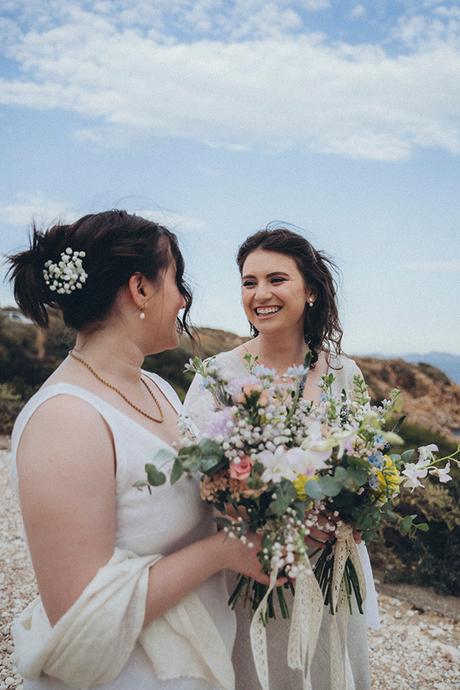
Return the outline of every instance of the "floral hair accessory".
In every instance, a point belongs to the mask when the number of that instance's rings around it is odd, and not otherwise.
[[[76,289],[81,289],[86,281],[88,274],[84,271],[82,259],[87,255],[84,251],[75,251],[68,246],[60,256],[60,260],[57,264],[50,260],[46,261],[43,273],[46,284],[51,291],[55,291],[59,294],[69,294]]]

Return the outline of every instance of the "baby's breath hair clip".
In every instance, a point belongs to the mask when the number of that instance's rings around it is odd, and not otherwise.
[[[83,251],[75,251],[68,246],[61,254],[61,259],[57,264],[50,260],[46,261],[43,273],[46,284],[51,291],[55,291],[59,294],[69,294],[76,289],[81,289],[87,278],[87,274],[84,269],[82,260],[87,254]]]

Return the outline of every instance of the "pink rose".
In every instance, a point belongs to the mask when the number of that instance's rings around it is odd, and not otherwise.
[[[246,455],[236,459],[231,462],[230,467],[230,477],[237,480],[241,481],[245,481],[250,475],[252,469],[253,463],[252,459]]]

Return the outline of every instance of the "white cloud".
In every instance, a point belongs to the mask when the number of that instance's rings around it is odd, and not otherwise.
[[[171,210],[165,209],[150,210],[148,209],[143,209],[135,212],[136,214],[153,221],[166,227],[171,231],[179,233],[187,232],[198,233],[206,230],[207,225],[204,221],[194,217],[181,214]]]
[[[314,12],[329,8],[331,4],[330,0],[304,0],[303,4],[308,11]]]
[[[421,261],[423,260],[407,262],[403,267],[410,270],[433,273],[441,272],[444,273],[456,272],[460,271],[460,260],[452,259],[450,260],[431,260]]]
[[[29,195],[18,195],[14,200],[7,202],[0,202],[0,214],[3,224],[26,227],[34,221],[39,226],[46,226],[51,223],[60,221],[65,222],[71,222],[77,219],[80,214],[67,203],[45,198],[40,193]]]
[[[47,227],[51,224],[57,222],[71,223],[87,213],[88,209],[84,210],[73,208],[68,202],[47,198],[38,193],[30,195],[22,194],[10,201],[0,202],[0,215],[4,225],[18,226],[26,228],[33,220],[40,227]],[[116,205],[127,206],[128,211],[166,226],[173,231],[182,232],[200,232],[206,229],[206,223],[201,219],[158,206],[154,209],[139,208],[139,199],[127,197],[118,201]]]
[[[426,49],[430,46],[451,45],[456,46],[458,51],[460,40],[460,11],[455,8],[438,7],[434,9],[433,14],[419,14],[405,15],[401,16],[392,31],[393,38],[399,41],[408,48],[415,49]]]
[[[179,0],[146,3],[142,14],[136,1],[117,0],[112,3],[99,3],[89,12],[90,2],[81,2],[79,6],[56,5],[61,21],[54,27],[38,23],[7,50],[21,68],[21,77],[0,80],[0,102],[32,108],[57,108],[77,112],[85,118],[75,134],[83,141],[110,146],[125,145],[134,139],[159,136],[182,137],[237,151],[254,147],[270,150],[294,148],[383,161],[404,159],[419,147],[438,147],[457,155],[460,151],[460,45],[454,18],[414,16],[400,20],[391,37],[404,45],[404,51],[388,53],[380,46],[329,42],[325,36],[301,31],[300,7],[307,9],[305,2],[282,2],[263,3],[259,0],[237,0],[233,3]],[[184,31],[184,13],[192,26],[222,35],[220,38],[179,41],[169,25]]]

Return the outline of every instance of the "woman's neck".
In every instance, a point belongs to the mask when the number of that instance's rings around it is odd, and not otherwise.
[[[144,355],[133,341],[124,337],[117,337],[116,330],[103,329],[90,333],[79,333],[73,350],[75,354],[83,359],[101,374],[114,378],[123,379],[134,383],[140,381],[140,373]]]
[[[258,355],[260,363],[268,367],[276,369],[279,373],[284,371],[289,367],[295,365],[302,364],[306,354],[309,349],[305,342],[303,333],[295,333],[272,334],[266,335],[259,333],[257,337],[252,340],[248,348],[251,353]]]

